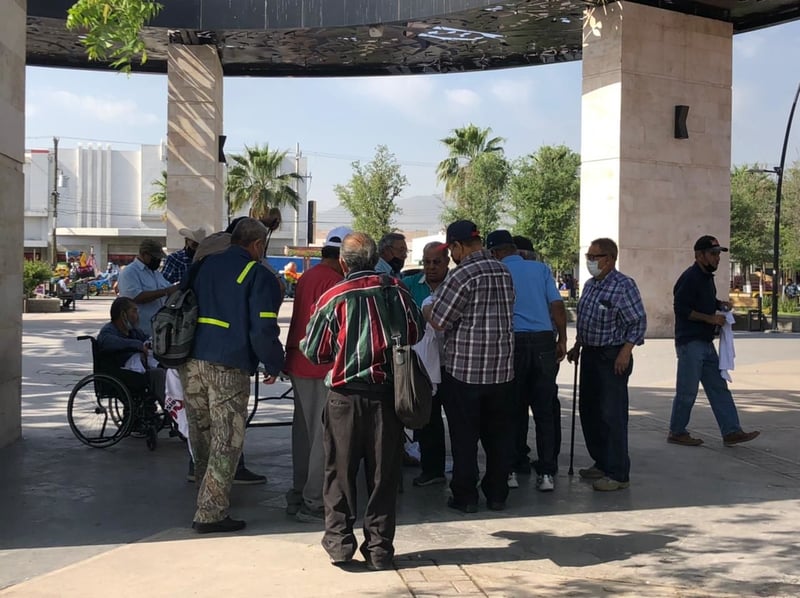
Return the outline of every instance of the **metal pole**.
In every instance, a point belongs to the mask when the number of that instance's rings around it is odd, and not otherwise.
[[[785,162],[789,137],[795,110],[800,94],[800,83],[798,86],[790,111],[783,144],[780,163],[775,169],[777,176],[774,227],[773,268],[772,295],[772,304],[771,308],[772,326],[772,331],[778,331],[778,305],[780,281],[780,267],[779,263],[780,255],[780,218],[782,186]]]
[[[295,190],[298,196],[298,206],[295,210],[295,216],[293,230],[293,246],[298,246],[299,240],[299,229],[300,209],[299,204],[300,178],[295,178]],[[296,143],[295,160],[295,174],[299,177],[301,155],[299,142]]]
[[[53,206],[52,240],[52,248],[51,257],[53,270],[56,268],[57,262],[57,239],[56,235],[58,204],[59,195],[58,188],[58,148],[59,138],[55,137],[53,138],[54,148],[53,173],[53,189],[51,194]]]

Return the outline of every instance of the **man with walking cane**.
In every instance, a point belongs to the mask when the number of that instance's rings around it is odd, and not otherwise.
[[[579,470],[581,478],[594,480],[593,488],[598,491],[622,490],[629,487],[630,460],[628,454],[628,380],[633,368],[632,351],[634,346],[643,344],[646,327],[646,316],[639,291],[634,280],[622,274],[615,268],[618,251],[616,243],[607,237],[592,241],[586,256],[586,266],[592,278],[585,285],[577,307],[576,342],[567,355],[569,361],[577,364],[580,356],[580,382],[579,405],[581,422],[587,449],[594,462],[591,467]]]

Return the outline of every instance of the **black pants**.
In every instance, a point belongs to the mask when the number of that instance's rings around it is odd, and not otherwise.
[[[375,393],[343,394],[330,390],[323,413],[323,441],[325,452],[325,474],[323,486],[323,500],[325,512],[325,530],[322,545],[334,561],[345,561],[353,557],[357,543],[352,529],[357,517],[356,476],[362,459],[368,495],[364,517],[364,541],[359,550],[377,563],[387,563],[394,555],[393,541],[396,525],[396,503],[402,467],[402,444],[403,427],[394,410],[391,388]]]
[[[444,425],[442,415],[442,384],[438,384],[437,392],[432,398],[430,422],[422,428],[416,431],[415,436],[420,445],[422,473],[433,476],[444,476],[446,451]]]
[[[623,376],[614,373],[614,362],[622,346],[609,347],[585,347],[581,351],[579,397],[580,419],[588,452],[594,461],[596,466],[612,479],[623,482],[629,481],[630,463],[628,452],[628,380],[633,368],[633,358]]]
[[[537,459],[534,463],[537,474],[555,475],[560,442],[560,406],[557,395],[556,377],[558,372],[558,363],[556,359],[556,342],[552,331],[545,332],[523,332],[515,333],[515,351],[514,360],[515,378],[514,382],[515,394],[515,442],[514,465],[518,468],[526,460],[529,449],[527,444],[528,428],[528,408],[532,411],[535,425],[537,453]]]
[[[481,385],[463,383],[446,372],[443,376],[443,402],[448,421],[453,461],[453,472],[450,486],[455,503],[463,504],[478,504],[478,493],[476,487],[478,479],[477,444],[479,439],[486,455],[486,470],[481,483],[481,488],[488,501],[501,502],[506,500],[508,493],[507,479],[511,469],[513,441],[513,382]]]

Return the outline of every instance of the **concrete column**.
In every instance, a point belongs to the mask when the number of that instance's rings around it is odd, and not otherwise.
[[[0,211],[3,215],[4,232],[0,240],[0,448],[14,441],[21,436],[21,375],[22,285],[24,182],[23,171],[24,153],[25,67],[26,41],[26,0],[11,0],[5,3],[0,21],[0,91],[0,163]]]
[[[732,78],[732,28],[730,24],[626,2],[619,2],[589,9],[584,17],[580,234],[581,256],[595,237],[611,237],[620,245],[619,270],[633,277],[641,290],[648,316],[650,338],[673,336],[672,287],[679,274],[693,262],[693,242],[703,234],[713,234],[726,246],[730,237],[730,189]],[[688,139],[674,139],[674,106],[688,105]],[[719,297],[727,296],[730,271],[726,257],[716,273]],[[581,280],[588,280],[589,274],[582,265]]]
[[[169,45],[168,66],[168,121],[167,196],[168,200],[167,219],[167,245],[170,250],[181,249],[185,243],[177,231],[183,227],[194,229],[202,226],[209,234],[223,229],[223,184],[222,165],[218,159],[218,139],[222,132],[223,110],[223,71],[216,47],[211,45],[189,46]]]

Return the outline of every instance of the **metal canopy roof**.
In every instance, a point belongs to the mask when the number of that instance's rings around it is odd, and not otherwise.
[[[582,43],[582,12],[589,6],[601,11],[603,3],[580,0],[518,0],[507,2],[471,0],[161,0],[166,7],[143,33],[149,57],[144,65],[133,64],[133,71],[166,73],[169,43],[218,45],[225,76],[352,76],[458,72],[581,60]],[[107,69],[105,64],[88,62],[77,32],[65,30],[66,13],[74,0],[27,0],[27,65]],[[747,31],[800,18],[800,1],[788,0],[630,0],[660,8],[731,22],[735,32]]]

